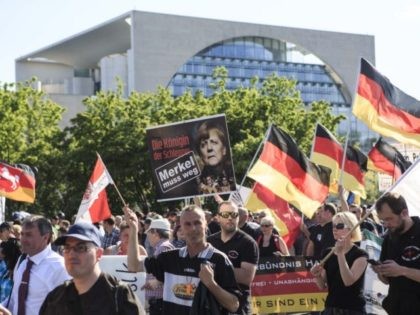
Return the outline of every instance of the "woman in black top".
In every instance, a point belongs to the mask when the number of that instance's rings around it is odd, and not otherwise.
[[[259,248],[259,257],[270,256],[289,256],[289,252],[286,244],[281,236],[273,233],[274,225],[274,219],[270,216],[266,216],[261,219],[260,225],[262,233],[257,239],[257,243]]]
[[[357,218],[353,213],[347,211],[337,213],[333,218],[333,232],[336,243],[334,253],[326,262],[324,266],[320,265],[314,266],[311,271],[316,278],[317,285],[322,289],[328,287],[328,293],[325,305],[324,315],[365,315],[365,300],[363,296],[363,290],[364,276],[367,265],[367,253],[359,248],[353,243],[361,240],[361,234],[359,226],[349,236],[345,237],[349,232],[357,223]],[[329,251],[323,254],[328,254]]]

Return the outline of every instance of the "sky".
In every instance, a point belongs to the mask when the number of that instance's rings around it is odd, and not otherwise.
[[[371,35],[375,36],[376,66],[379,71],[390,79],[392,83],[411,96],[420,100],[420,0],[356,0],[348,1],[326,0],[165,0],[71,0],[64,1],[50,0],[0,0],[0,36],[1,40],[0,67],[0,82],[14,82],[15,75],[14,66],[15,59],[95,26],[129,11],[135,10],[236,21],[282,26]]]

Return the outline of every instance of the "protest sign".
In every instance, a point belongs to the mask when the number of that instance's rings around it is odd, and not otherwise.
[[[287,312],[301,312],[318,311],[323,310],[326,296],[326,290],[321,290],[316,286],[315,278],[310,272],[311,267],[317,262],[310,257],[294,256],[287,256],[283,257],[260,257],[255,278],[251,284],[253,314]]]
[[[388,286],[379,280],[376,274],[373,270],[371,265],[369,263],[365,273],[364,288],[364,295],[366,302],[366,310],[367,314],[387,315],[386,311],[382,307],[382,302],[387,294],[388,290]],[[363,230],[363,239],[360,246],[363,249],[368,253],[370,259],[379,260],[380,256],[381,249],[382,239],[371,232],[367,230]]]
[[[127,283],[131,288],[135,295],[136,294],[143,306],[145,305],[145,291],[140,288],[145,284],[146,276],[145,272],[139,272],[137,273],[129,272],[127,266],[127,256],[123,255],[103,255],[99,262],[100,267],[102,271],[114,276],[118,279]]]
[[[157,201],[161,201],[187,198],[199,195],[226,194],[235,190],[235,180],[228,132],[225,115],[217,115],[149,128],[145,131],[150,155],[153,177],[156,188]]]

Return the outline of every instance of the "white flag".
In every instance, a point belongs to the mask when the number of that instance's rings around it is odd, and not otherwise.
[[[420,189],[419,191],[420,183],[420,157],[413,164],[410,168],[405,171],[405,172],[398,180],[387,192],[396,192],[402,195],[406,201],[408,209],[410,216],[420,216]]]

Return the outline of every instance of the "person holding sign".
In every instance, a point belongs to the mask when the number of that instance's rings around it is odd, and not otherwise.
[[[190,313],[199,314],[200,309],[194,308],[198,302],[195,298],[197,292],[201,293],[206,289],[210,300],[214,302],[209,307],[215,307],[222,314],[234,313],[239,308],[239,299],[240,293],[235,280],[233,266],[226,255],[205,241],[206,222],[204,211],[196,205],[185,206],[181,214],[180,223],[186,239],[186,247],[160,253],[157,257],[145,257],[139,255],[137,235],[137,218],[131,209],[125,206],[124,211],[127,221],[130,225],[130,235],[128,255],[128,270],[133,272],[144,271],[151,273],[163,284],[163,314],[189,315]]]
[[[316,277],[316,283],[320,289],[328,288],[328,293],[325,304],[325,309],[322,314],[327,315],[343,314],[350,315],[365,315],[365,300],[363,296],[363,290],[364,276],[367,265],[367,253],[353,243],[361,240],[361,232],[359,226],[349,235],[349,231],[358,224],[356,216],[350,212],[346,211],[337,213],[333,218],[333,234],[336,241],[334,249],[334,254],[326,261],[325,266],[319,265],[315,265],[311,270],[312,274]],[[331,249],[323,253],[328,254]]]
[[[223,190],[220,187],[224,187],[223,191],[227,191],[226,186],[230,186],[229,192],[236,189],[233,182],[233,169],[230,160],[228,141],[225,132],[224,128],[213,121],[206,121],[201,124],[197,131],[196,150],[200,157],[204,165],[202,170],[199,187],[202,193],[215,193]]]

